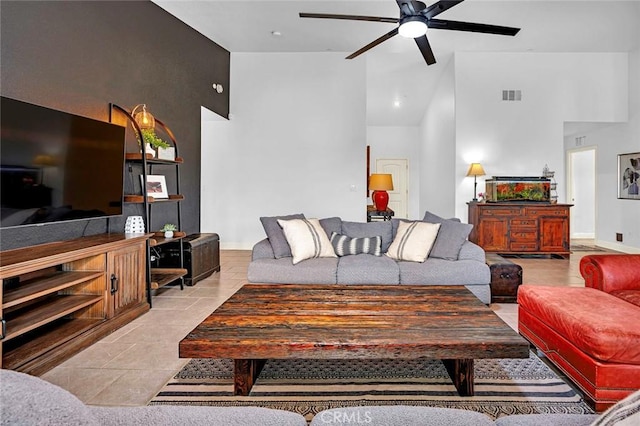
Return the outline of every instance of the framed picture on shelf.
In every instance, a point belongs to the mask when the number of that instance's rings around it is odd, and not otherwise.
[[[618,155],[618,199],[631,199],[640,200],[640,152],[624,154]]]
[[[145,186],[146,190],[146,195],[154,198],[163,199],[169,198],[165,176],[161,175],[147,175],[147,181]],[[144,179],[144,175],[140,175],[141,180]]]

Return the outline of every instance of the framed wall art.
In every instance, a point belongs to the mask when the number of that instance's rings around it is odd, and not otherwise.
[[[629,199],[640,200],[640,152],[624,154],[618,155],[618,199]]]
[[[147,175],[146,190],[146,195],[156,198],[169,198],[165,176],[161,175]],[[143,175],[140,175],[141,179],[143,179]]]

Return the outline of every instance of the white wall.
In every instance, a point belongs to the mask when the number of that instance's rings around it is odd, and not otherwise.
[[[640,55],[636,49],[632,54],[458,53],[445,72],[418,131],[419,154],[411,146],[413,128],[366,128],[365,61],[344,61],[342,54],[232,54],[231,122],[203,122],[202,165],[202,232],[219,232],[223,248],[249,248],[264,235],[258,217],[303,212],[309,217],[340,216],[348,220],[365,220],[365,147],[368,142],[387,155],[397,157],[401,151],[419,159],[412,172],[419,171],[418,190],[413,189],[417,179],[410,177],[413,192],[419,192],[418,211],[411,200],[411,217],[420,217],[426,209],[443,216],[467,217],[467,203],[473,196],[473,179],[465,177],[469,162],[481,161],[488,175],[539,175],[545,163],[556,172],[561,203],[565,201],[565,186],[563,130],[565,121],[629,122],[593,131],[587,139],[598,146],[597,173],[598,200],[596,234],[599,243],[615,245],[615,232],[624,232],[624,249],[640,247],[640,202],[616,199],[616,154],[640,150]],[[523,102],[502,103],[502,89],[522,89]],[[402,145],[388,145],[389,135],[402,135]],[[477,191],[485,190],[481,179]],[[374,152],[372,158],[384,156]]]
[[[455,123],[455,66],[454,61],[449,61],[438,83],[437,89],[422,120],[420,128],[422,142],[420,156],[420,205],[419,210],[423,213],[427,210],[443,217],[453,217],[455,213],[456,182],[455,171],[456,136]],[[468,196],[473,193],[472,187],[468,187]]]
[[[366,167],[366,83],[364,61],[345,61],[343,54],[321,53],[272,53],[266,54],[232,53],[230,98],[231,120],[227,122],[203,121],[201,231],[220,233],[222,249],[250,249],[254,243],[266,237],[258,217],[302,212],[308,217],[340,216],[346,220],[366,220],[366,193],[365,189]]]
[[[419,209],[420,189],[420,129],[417,127],[395,127],[369,126],[367,129],[367,142],[370,146],[371,168],[371,173],[375,173],[376,159],[384,158],[391,159],[408,159],[409,168],[408,183],[408,218],[413,219],[417,219],[422,218],[424,212],[420,213]]]
[[[590,126],[589,130],[565,138],[565,149],[571,149],[576,147],[576,137],[584,137],[584,146],[597,146],[596,171],[596,243],[601,246],[629,253],[640,253],[640,201],[617,199],[618,176],[617,171],[617,155],[632,152],[640,152],[640,82],[638,78],[640,74],[640,48],[629,54],[628,90],[629,96],[629,122],[596,127]],[[615,233],[623,233],[623,243],[616,242]]]
[[[472,181],[465,177],[470,162],[481,161],[488,176],[540,176],[545,163],[556,172],[559,202],[565,202],[564,141],[563,130],[565,121],[591,121],[614,122],[626,121],[628,117],[628,55],[623,53],[475,53],[462,52],[455,55],[456,149],[455,158],[456,216],[467,218],[466,202],[470,200]],[[522,89],[522,102],[502,102],[502,89]],[[485,189],[481,181],[478,185],[479,193]]]

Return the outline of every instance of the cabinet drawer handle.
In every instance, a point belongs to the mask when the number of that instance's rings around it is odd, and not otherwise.
[[[1,322],[1,331],[0,340],[3,340],[6,334],[6,321],[4,318],[0,320]]]
[[[110,294],[115,294],[118,290],[118,279],[116,275],[114,274],[112,274],[110,278],[111,284]]]

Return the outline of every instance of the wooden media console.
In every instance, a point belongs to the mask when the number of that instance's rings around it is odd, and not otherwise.
[[[148,310],[149,306],[146,296],[146,244],[150,234],[131,237],[120,234],[104,234],[66,241],[50,243],[1,252],[0,257],[0,322],[2,326],[0,337],[0,367],[40,375]]]

